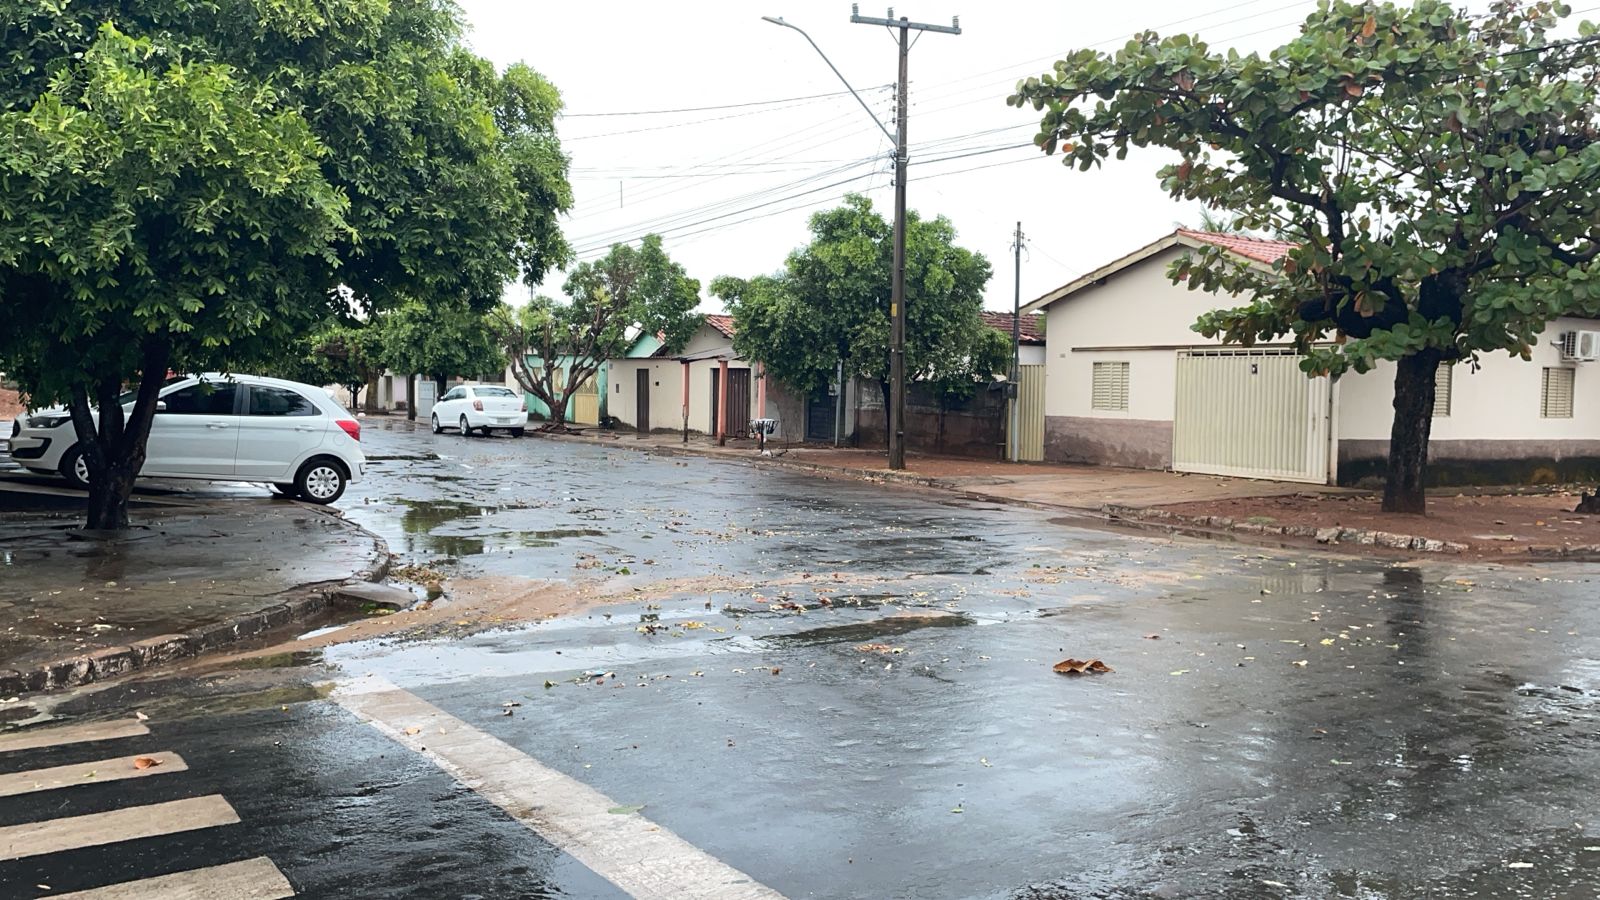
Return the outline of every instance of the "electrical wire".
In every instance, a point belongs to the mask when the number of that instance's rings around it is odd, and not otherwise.
[[[849,90],[804,96],[718,105],[660,110],[648,110],[582,113],[563,113],[562,118],[590,118],[677,114],[693,112],[702,112],[800,102],[849,96]],[[878,85],[866,89],[875,90],[892,87],[892,85]]]

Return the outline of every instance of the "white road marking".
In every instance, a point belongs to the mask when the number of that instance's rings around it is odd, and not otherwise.
[[[97,722],[49,728],[31,728],[8,734],[0,734],[0,752],[34,749],[76,743],[117,739],[144,735],[150,733],[144,723],[134,718],[107,722]]]
[[[611,814],[621,805],[583,783],[547,767],[513,747],[380,678],[371,678],[334,690],[333,699],[395,741],[429,759],[447,773],[622,890],[641,900],[784,900],[781,895],[638,814]]]
[[[249,860],[112,885],[85,891],[56,895],[57,900],[282,900],[296,895],[294,889],[269,858],[259,857]]]
[[[170,752],[158,752],[106,759],[78,764],[47,768],[0,775],[0,797],[4,797],[74,786],[186,771],[188,766],[178,754]],[[153,759],[156,763],[143,769],[135,761],[142,758]]]
[[[11,860],[94,846],[238,823],[240,817],[220,794],[24,824],[0,827],[0,860]]]

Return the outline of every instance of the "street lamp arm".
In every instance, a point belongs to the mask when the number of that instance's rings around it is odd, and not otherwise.
[[[895,135],[881,122],[871,108],[849,83],[842,74],[821,49],[809,36],[804,30],[786,21],[780,17],[763,16],[762,20],[791,29],[801,34],[831,69],[889,140],[893,144],[896,140]]]

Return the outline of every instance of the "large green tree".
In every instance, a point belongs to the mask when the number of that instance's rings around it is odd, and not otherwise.
[[[1177,262],[1169,274],[1195,289],[1250,295],[1247,304],[1203,315],[1195,329],[1235,344],[1289,337],[1306,356],[1302,366],[1311,377],[1372,370],[1383,359],[1397,363],[1385,510],[1422,513],[1435,380],[1438,367],[1500,350],[1526,358],[1546,323],[1561,315],[1600,313],[1600,107],[1600,42],[1587,22],[1565,39],[1552,33],[1570,11],[1562,3],[1497,1],[1481,16],[1436,0],[1401,5],[1323,1],[1294,40],[1267,56],[1213,51],[1196,38],[1142,33],[1111,54],[1075,51],[1043,77],[1027,79],[1007,102],[1043,112],[1037,143],[1085,172],[1136,147],[1163,147],[1176,157],[1159,175],[1171,195],[1239,213],[1241,227],[1280,233],[1299,245],[1270,270],[1243,265],[1220,250],[1208,250]]]
[[[623,356],[638,334],[658,334],[669,351],[681,348],[701,321],[694,313],[700,298],[700,284],[665,252],[660,235],[647,235],[638,246],[614,244],[604,257],[575,266],[564,285],[565,303],[540,294],[522,308],[502,307],[495,321],[518,386],[542,400],[551,412],[545,430],[564,430],[571,398],[584,383],[594,377],[606,360]]]
[[[348,391],[352,406],[359,404],[361,391],[374,382],[387,367],[382,321],[351,322],[332,319],[295,346],[278,361],[269,363],[262,373],[314,385],[339,385]],[[373,397],[367,396],[369,411]]]
[[[314,4],[224,0],[3,0],[6,24],[0,39],[0,359],[35,404],[68,403],[91,472],[89,525],[114,528],[126,523],[126,499],[140,467],[158,388],[168,371],[233,370],[272,359],[352,301],[370,312],[410,302],[491,309],[509,278],[536,280],[568,254],[554,218],[571,203],[566,168],[552,125],[561,102],[553,87],[524,66],[500,74],[460,46],[459,12],[446,0],[324,0]],[[127,414],[114,400],[128,383],[139,387]]]
[[[499,374],[507,365],[506,355],[498,339],[497,311],[482,312],[464,302],[432,304],[411,302],[385,313],[380,325],[383,349],[381,355],[388,367],[396,371],[427,376],[436,383],[437,396],[443,395],[448,378],[454,375],[472,379]],[[415,393],[409,394],[413,410]]]
[[[846,376],[858,376],[878,383],[888,403],[892,229],[865,196],[849,195],[842,206],[815,214],[811,220],[812,241],[790,255],[781,273],[749,279],[723,277],[712,281],[711,289],[725,304],[736,320],[735,346],[747,357],[760,360],[770,376],[804,393],[828,384],[842,361]],[[983,291],[992,271],[986,258],[957,245],[955,227],[943,216],[929,221],[909,211],[906,242],[906,369],[908,378],[926,384],[945,406],[969,397],[976,388],[1007,368],[1007,338],[984,324],[981,317]]]

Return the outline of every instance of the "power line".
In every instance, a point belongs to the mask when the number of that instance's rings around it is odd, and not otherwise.
[[[700,125],[781,111],[806,104],[802,102],[756,110],[751,110],[714,117],[618,131],[562,138],[563,144],[609,137],[632,136],[643,133]]]
[[[562,118],[581,118],[662,115],[712,111],[792,103],[845,96],[849,95],[847,91],[841,91],[786,98],[707,106],[670,109],[584,113],[564,113]],[[867,90],[879,90],[890,87],[890,85],[879,85],[867,88]]]

